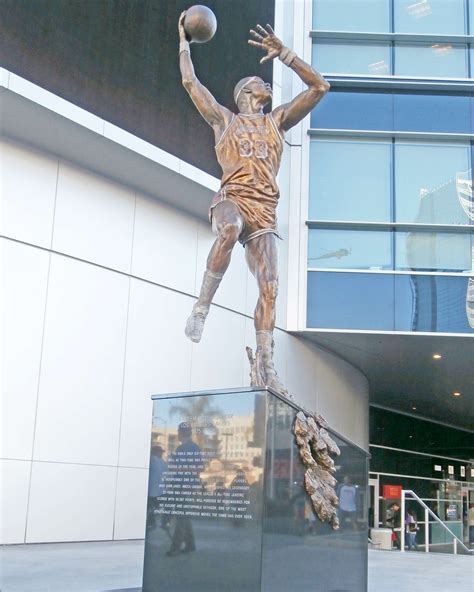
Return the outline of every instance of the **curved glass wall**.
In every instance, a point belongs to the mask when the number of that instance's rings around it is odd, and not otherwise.
[[[469,333],[474,329],[474,202],[472,180],[474,153],[474,97],[465,80],[474,74],[474,0],[313,0],[312,61],[316,68],[330,76],[332,90],[311,115],[310,169],[308,220],[308,327],[355,330]]]
[[[307,326],[311,328],[320,328],[354,330],[421,332],[474,333],[474,322],[471,327],[468,309],[470,294],[468,277],[439,275],[393,274],[386,273],[316,272],[309,271],[308,275],[307,292]]]

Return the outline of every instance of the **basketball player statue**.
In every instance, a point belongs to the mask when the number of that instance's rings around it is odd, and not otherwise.
[[[272,88],[258,76],[246,77],[237,83],[234,90],[234,98],[238,111],[237,115],[218,103],[208,89],[204,87],[196,77],[184,26],[185,12],[179,18],[179,58],[182,82],[199,112],[214,131],[216,155],[223,172],[220,190],[215,196],[210,207],[209,217],[217,237],[210,251],[199,296],[186,325],[185,333],[191,341],[199,343],[213,297],[230,262],[232,251],[238,240],[245,248],[246,261],[258,284],[259,295],[254,318],[257,346],[263,383],[283,394],[288,394],[277,375],[273,360],[273,332],[275,324],[275,303],[278,289],[277,232],[276,209],[279,197],[279,191],[276,180],[284,144],[284,133],[308,115],[330,88],[329,83],[318,73],[281,42],[269,24],[265,29],[259,25],[249,33],[254,37],[248,43],[267,52],[259,63],[278,58],[295,72],[308,87],[290,102],[280,106],[265,114],[262,109],[272,100]]]

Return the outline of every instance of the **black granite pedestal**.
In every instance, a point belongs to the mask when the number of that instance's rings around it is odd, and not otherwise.
[[[296,591],[347,592],[366,592],[367,585],[367,453],[332,432],[342,454],[337,459],[338,492],[345,486],[344,499],[354,503],[351,511],[341,510],[341,528],[336,532],[316,518],[303,487],[304,470],[291,432],[298,406],[267,389],[248,389],[202,392],[154,396],[149,487],[143,585],[143,592],[282,592]]]

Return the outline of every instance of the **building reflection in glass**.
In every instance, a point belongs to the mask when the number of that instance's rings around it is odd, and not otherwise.
[[[421,231],[408,233],[406,240],[406,263],[412,271],[428,271],[447,270],[462,271],[469,269],[474,273],[472,235],[464,233],[443,233]],[[427,276],[411,275],[410,279],[413,297],[413,309],[412,331],[435,331],[450,330],[453,323],[444,320],[452,314],[452,305],[453,295],[452,284],[444,282],[439,276]],[[454,178],[434,190],[420,189],[418,214],[415,223],[439,222],[433,214],[446,208],[445,204],[453,201],[460,204],[469,221],[473,219],[472,188],[471,170],[464,173],[457,173]],[[473,278],[468,278],[465,302],[466,317],[470,327],[474,329],[472,309]]]

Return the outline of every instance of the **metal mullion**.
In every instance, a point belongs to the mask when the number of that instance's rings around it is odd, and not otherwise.
[[[392,90],[405,90],[407,91],[418,90],[426,92],[438,91],[446,93],[461,93],[472,92],[472,82],[470,78],[454,78],[448,79],[444,77],[402,76],[387,75],[383,76],[375,76],[356,74],[343,74],[339,73],[323,72],[324,77],[331,83],[333,88],[359,88],[363,89],[367,88],[371,89],[388,88]]]
[[[390,0],[389,8],[390,10],[389,20],[390,28],[390,32],[393,34],[395,31],[395,13],[394,0]],[[392,38],[390,46],[390,72],[393,77],[395,70],[395,44]]]
[[[473,41],[473,36],[469,35],[424,34],[398,33],[393,32],[389,33],[383,33],[351,31],[340,31],[310,30],[310,38],[317,40],[340,41],[366,42],[373,43],[388,43],[396,41],[421,44],[424,43],[428,44],[433,43],[451,43],[457,45],[467,44]]]
[[[445,272],[441,271],[425,271],[403,270],[377,269],[343,268],[308,267],[307,272],[328,273],[346,273],[389,275],[431,276],[454,277],[471,277],[470,272],[455,272],[449,271]]]
[[[463,234],[464,233],[473,234],[473,227],[469,224],[457,225],[459,224],[439,224],[400,222],[379,222],[342,220],[313,220],[311,219],[306,221],[306,225],[310,228],[317,229],[336,229],[373,230],[377,231],[394,230],[402,232],[427,232]]]
[[[396,222],[396,194],[395,171],[396,160],[395,159],[395,138],[392,138],[391,151],[390,176],[390,215],[391,221],[394,225]],[[392,265],[392,269],[396,271],[396,254],[395,231],[393,228],[391,232]],[[395,304],[395,293],[394,296],[393,294]],[[394,305],[394,310],[396,307]],[[395,318],[394,321],[395,324]]]
[[[467,134],[438,132],[409,131],[387,130],[346,129],[328,128],[309,128],[307,133],[311,136],[356,137],[361,137],[387,139],[395,138],[420,140],[447,141],[458,142],[474,140],[474,134],[469,133]]]
[[[466,25],[465,30],[468,36],[472,35],[474,32],[470,30],[470,4],[469,0],[465,0],[465,19]]]

